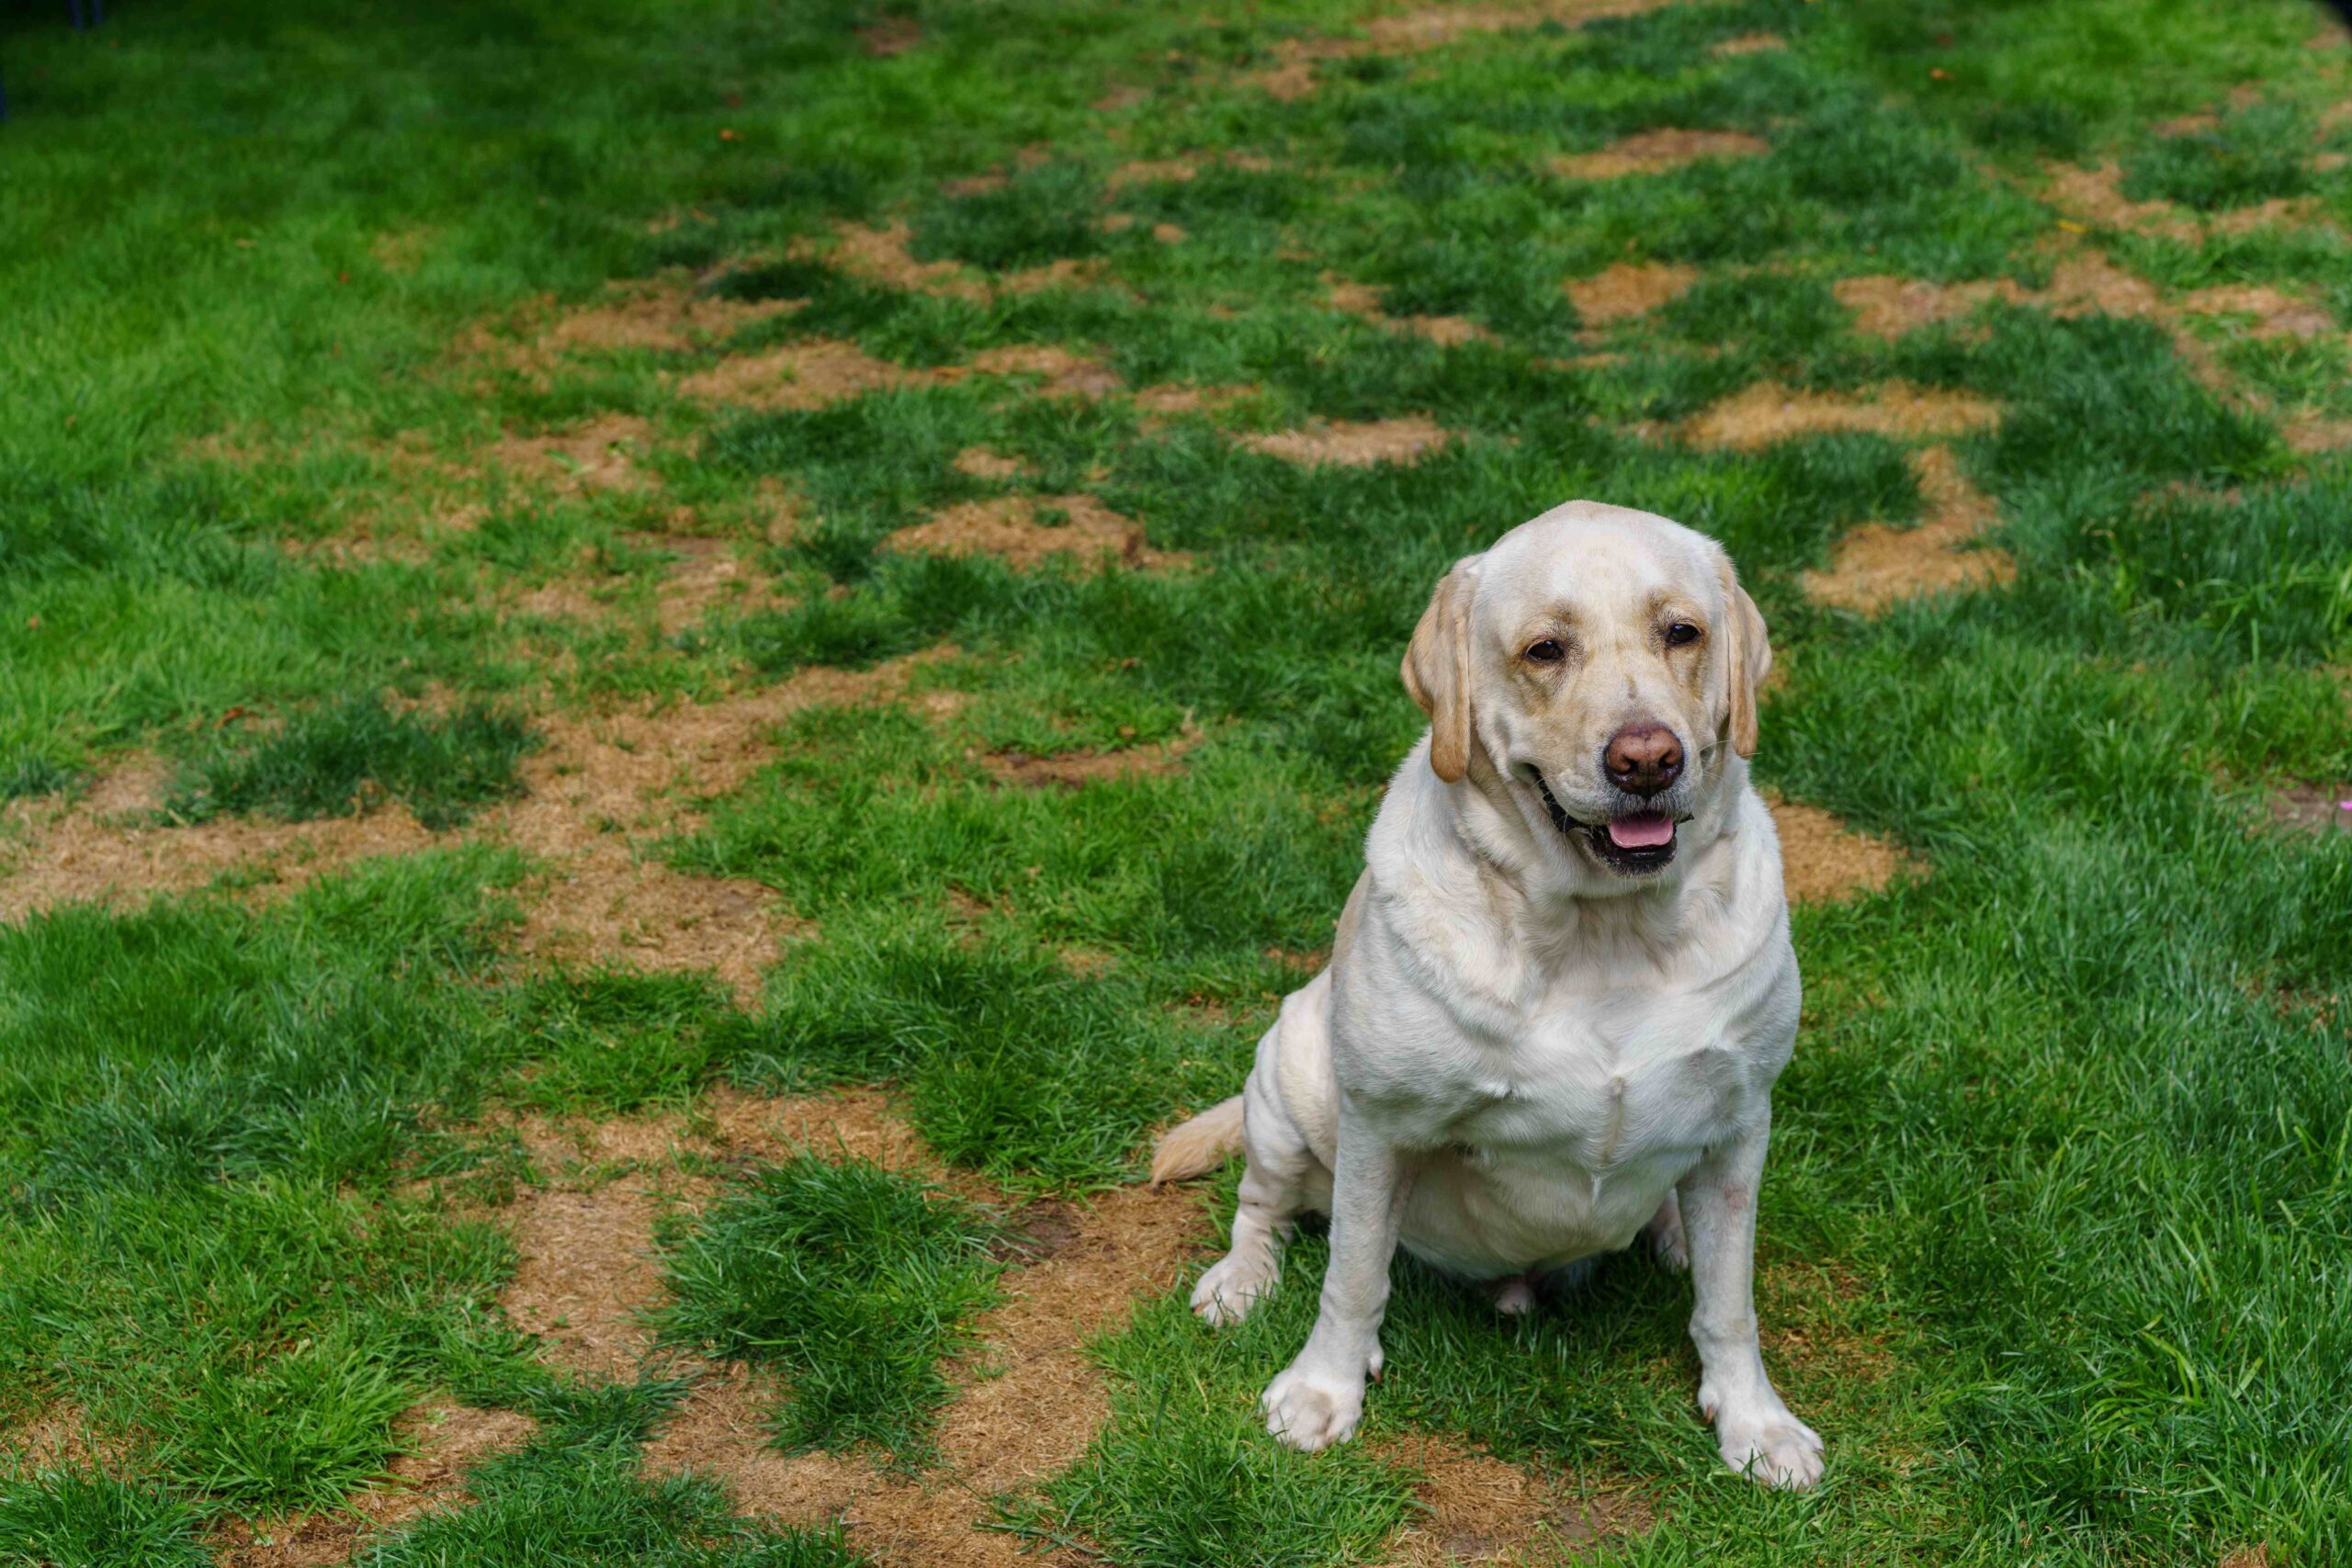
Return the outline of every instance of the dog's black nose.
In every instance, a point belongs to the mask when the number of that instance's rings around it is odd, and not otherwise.
[[[1672,731],[1662,725],[1630,725],[1614,734],[1604,750],[1603,766],[1611,782],[1630,793],[1646,797],[1667,788],[1678,778],[1683,764],[1683,750]]]

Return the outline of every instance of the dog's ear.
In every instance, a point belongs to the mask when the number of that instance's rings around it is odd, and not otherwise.
[[[1476,582],[1474,556],[1457,562],[1438,585],[1415,630],[1401,668],[1404,683],[1410,696],[1431,720],[1430,761],[1435,773],[1446,783],[1459,782],[1467,773],[1472,734],[1472,707],[1468,618]]]
[[[1731,742],[1739,757],[1752,757],[1758,742],[1758,694],[1770,672],[1772,659],[1766,626],[1753,600],[1739,582],[1727,553],[1717,558],[1725,611],[1721,640],[1726,656],[1727,723]]]

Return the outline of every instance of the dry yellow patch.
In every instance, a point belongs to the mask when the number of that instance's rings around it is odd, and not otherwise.
[[[1917,865],[1901,848],[1849,829],[1835,815],[1818,807],[1784,800],[1768,791],[1765,797],[1780,837],[1786,894],[1795,903],[1835,901],[1882,890],[1900,873]]]
[[[1759,156],[1770,152],[1770,144],[1759,137],[1739,131],[1666,128],[1635,133],[1593,153],[1558,155],[1548,164],[1554,174],[1582,180],[1606,180],[1670,172],[1702,161]]]
[[[1685,424],[1680,434],[1688,445],[1704,449],[1754,451],[1788,439],[1821,433],[1864,432],[1905,439],[1957,436],[1990,428],[1999,418],[1998,405],[1964,392],[1915,388],[1900,380],[1883,384],[1865,396],[1792,389],[1770,381],[1754,385],[1704,411]]]
[[[1830,569],[1804,574],[1804,592],[1817,603],[1872,615],[1899,601],[1926,594],[1978,588],[2014,579],[2015,566],[2006,553],[1990,547],[1968,548],[1970,543],[1996,519],[1996,504],[1967,479],[1949,448],[1938,446],[1913,452],[1912,464],[1925,507],[1923,520],[1907,530],[1871,522],[1850,531],[1838,541]]]
[[[1597,328],[1645,315],[1676,299],[1699,279],[1698,269],[1684,264],[1644,263],[1617,263],[1590,276],[1568,280],[1563,287],[1585,327]]]
[[[1183,564],[1188,557],[1149,549],[1142,526],[1109,509],[1090,494],[1077,493],[1046,497],[1008,496],[951,505],[924,523],[899,530],[883,542],[886,550],[950,556],[990,555],[1020,569],[1033,569],[1054,556],[1074,558],[1083,566],[1098,569],[1107,563],[1148,570]],[[1061,514],[1058,523],[1045,520],[1048,512]]]
[[[1368,423],[1317,422],[1300,429],[1241,436],[1238,443],[1250,449],[1307,467],[1329,465],[1365,467],[1385,463],[1413,464],[1455,440],[1454,435],[1425,416],[1417,415]]]

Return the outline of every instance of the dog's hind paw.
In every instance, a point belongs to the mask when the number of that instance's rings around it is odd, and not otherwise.
[[[1261,1296],[1272,1286],[1280,1271],[1277,1260],[1245,1259],[1236,1252],[1226,1257],[1204,1272],[1193,1292],[1190,1303],[1193,1311],[1213,1328],[1242,1322]]]

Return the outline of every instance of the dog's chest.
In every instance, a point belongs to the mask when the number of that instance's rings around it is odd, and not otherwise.
[[[1622,1167],[1696,1154],[1730,1134],[1756,1111],[1780,1063],[1687,997],[1602,995],[1538,1011],[1510,1039],[1476,1045],[1453,1063],[1443,1089],[1427,1100],[1432,1141],[1476,1159],[1564,1165],[1598,1177]]]

